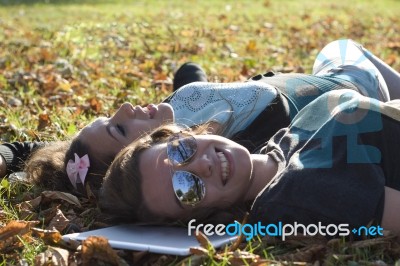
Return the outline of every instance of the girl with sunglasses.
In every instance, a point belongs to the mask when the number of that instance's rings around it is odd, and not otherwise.
[[[61,190],[79,190],[84,193],[83,185],[87,180],[96,189],[100,186],[104,173],[117,152],[143,134],[167,122],[175,122],[186,128],[206,124],[211,132],[227,137],[242,144],[250,151],[255,151],[271,137],[279,129],[287,126],[296,114],[311,101],[327,91],[341,89],[351,89],[380,100],[385,101],[390,98],[385,79],[397,74],[399,81],[400,76],[362,47],[350,40],[341,40],[330,43],[319,54],[313,68],[313,75],[299,74],[275,74],[271,72],[256,76],[245,83],[214,83],[198,82],[189,84],[176,91],[160,105],[151,105],[146,108],[134,107],[126,102],[111,118],[99,118],[81,130],[71,142],[56,143],[41,149],[28,161],[26,170],[31,180],[51,188]],[[83,177],[76,170],[72,176],[67,171],[69,161],[77,165],[86,153],[90,161]]]
[[[400,204],[400,166],[396,160],[400,145],[398,137],[400,130],[400,105],[397,101],[385,103],[363,96],[351,90],[327,92],[309,104],[294,118],[291,125],[278,131],[257,154],[250,154],[246,148],[224,137],[196,132],[184,132],[173,126],[161,128],[134,142],[120,152],[109,168],[101,190],[99,204],[103,212],[118,221],[149,223],[159,223],[195,219],[200,223],[205,218],[215,222],[233,222],[219,219],[237,216],[237,209],[250,212],[250,224],[260,222],[264,225],[282,223],[320,224],[324,226],[331,224],[349,224],[350,228],[375,224],[385,229],[400,232],[400,214],[397,209]]]

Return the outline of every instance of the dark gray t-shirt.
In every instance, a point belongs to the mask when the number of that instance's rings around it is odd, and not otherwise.
[[[400,190],[400,165],[397,161],[400,144],[400,122],[385,113],[387,105],[363,96],[351,91],[337,91],[324,94],[303,109],[295,118],[290,127],[281,130],[271,138],[266,147],[262,150],[278,162],[279,168],[278,173],[259,195],[252,206],[250,222],[275,223],[279,222],[288,223],[316,224],[320,222],[324,225],[346,223],[352,226],[366,225],[371,222],[380,223],[382,216],[384,200],[384,185]]]

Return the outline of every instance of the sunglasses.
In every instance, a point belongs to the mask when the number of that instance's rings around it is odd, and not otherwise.
[[[205,197],[205,184],[201,178],[187,171],[172,171],[172,182],[175,195],[182,204],[193,206],[199,203]],[[183,165],[189,162],[195,154],[197,150],[197,143],[195,138],[189,134],[177,133],[170,137],[167,144],[167,156],[172,165]]]

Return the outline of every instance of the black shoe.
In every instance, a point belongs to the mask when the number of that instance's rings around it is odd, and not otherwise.
[[[187,62],[182,65],[176,72],[174,76],[173,85],[173,90],[175,91],[181,87],[185,85],[193,82],[200,81],[207,82],[207,76],[204,70],[198,65],[192,62]]]

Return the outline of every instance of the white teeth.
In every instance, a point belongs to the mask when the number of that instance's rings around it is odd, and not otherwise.
[[[222,177],[225,183],[227,177],[229,174],[229,165],[227,160],[223,152],[217,152],[217,154],[221,162]]]

